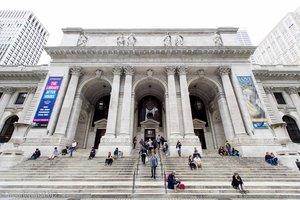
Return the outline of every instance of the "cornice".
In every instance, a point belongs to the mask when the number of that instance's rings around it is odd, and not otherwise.
[[[0,78],[28,78],[26,77],[31,78],[39,78],[46,77],[48,73],[48,71],[25,71],[27,72],[23,71],[6,71],[4,72],[0,72]]]
[[[300,71],[277,71],[261,70],[253,70],[253,75],[258,78],[300,78]]]
[[[147,54],[156,55],[207,55],[211,54],[222,55],[238,55],[248,57],[254,53],[256,47],[252,46],[224,46],[220,47],[206,46],[172,46],[168,47],[160,46],[152,46],[142,47],[134,46],[136,47],[121,46],[123,47],[117,46],[89,46],[85,47],[65,46],[60,46],[56,47],[46,47],[45,49],[48,55],[52,57],[52,58],[59,57],[63,55],[75,55],[73,56],[82,55],[149,55]]]

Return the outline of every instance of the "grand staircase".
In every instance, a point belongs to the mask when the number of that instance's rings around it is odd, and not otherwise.
[[[103,199],[107,198],[114,199],[197,199],[232,200],[244,198],[249,199],[300,199],[300,173],[297,171],[293,171],[283,166],[272,166],[266,163],[260,158],[241,158],[210,156],[208,155],[203,158],[203,169],[195,170],[191,170],[187,164],[187,158],[173,157],[166,157],[161,153],[156,179],[151,178],[151,173],[149,164],[143,165],[138,156],[137,150],[130,156],[115,160],[112,166],[105,166],[105,157],[97,157],[92,160],[87,160],[88,153],[82,153],[76,152],[74,158],[64,157],[59,157],[53,161],[47,160],[46,156],[34,161],[25,161],[18,165],[8,170],[1,170],[0,183],[0,199],[48,199],[52,198],[61,199]],[[178,178],[186,185],[186,190],[180,190],[176,193],[172,190],[166,190],[165,175],[175,170]],[[231,177],[234,172],[238,172],[243,179],[248,194],[241,194],[231,187]]]

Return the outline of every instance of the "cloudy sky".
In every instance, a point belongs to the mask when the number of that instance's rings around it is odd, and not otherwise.
[[[61,29],[67,27],[98,28],[206,28],[229,27],[241,27],[247,29],[251,39],[254,45],[258,45],[279,21],[289,12],[295,11],[300,5],[300,0],[199,0],[100,0],[5,0],[1,0],[0,9],[5,10],[32,10],[50,33],[50,35],[47,46],[55,46],[59,45],[62,35]],[[49,62],[48,56],[43,55],[40,64]]]

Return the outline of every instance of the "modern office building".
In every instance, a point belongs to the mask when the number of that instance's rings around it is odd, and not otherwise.
[[[257,64],[270,65],[275,65],[279,64],[288,65],[296,65],[300,64],[300,7],[295,12],[291,12],[286,15],[274,28],[265,38],[259,45],[256,50],[254,54],[254,59]]]
[[[37,64],[46,44],[49,34],[42,24],[37,18],[31,11],[22,11],[4,10],[0,10],[0,65],[33,65]]]

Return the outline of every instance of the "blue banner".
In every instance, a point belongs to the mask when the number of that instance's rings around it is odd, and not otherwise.
[[[265,115],[265,111],[263,109],[261,105],[261,101],[260,100],[256,89],[251,76],[237,76],[238,79],[243,93],[244,99],[247,105],[248,110],[250,115],[253,126],[258,129],[261,128],[267,128],[266,122],[267,120]]]
[[[36,126],[46,127],[47,126],[50,119],[53,108],[59,91],[62,81],[63,77],[49,77],[48,81],[44,90],[44,92],[39,104],[39,105],[34,118],[33,121],[34,122],[36,123]]]

